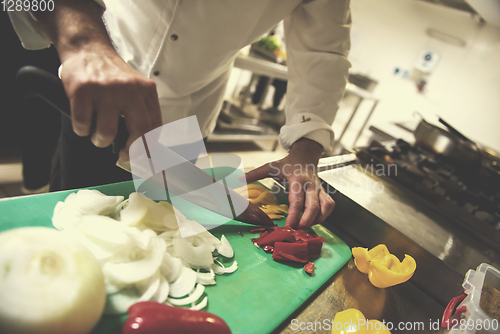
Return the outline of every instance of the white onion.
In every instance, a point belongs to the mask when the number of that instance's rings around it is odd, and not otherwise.
[[[202,296],[205,290],[204,286],[200,284],[197,284],[195,290],[190,293],[188,297],[178,299],[176,298],[168,298],[167,301],[172,305],[177,306],[181,306],[194,303]]]
[[[24,227],[0,233],[0,321],[2,333],[36,333],[45,334],[72,333],[76,334],[89,332],[99,320],[104,307],[106,295],[104,280],[99,264],[92,254],[83,246],[71,238],[66,233],[44,227]]]
[[[195,305],[189,308],[192,310],[201,310],[207,306],[208,302],[208,297],[205,296],[203,300],[198,304]]]
[[[160,271],[161,273],[169,283],[171,283],[177,280],[181,274],[184,267],[180,259],[172,256],[166,252],[163,257],[162,262],[160,266]]]
[[[176,250],[176,254],[182,261],[186,266],[197,269],[203,268],[208,269],[213,263],[213,258],[212,254],[213,250],[211,245],[198,235],[185,238],[173,238],[173,245]]]
[[[229,273],[233,273],[238,268],[237,261],[234,261],[230,267],[225,267],[220,261],[216,260],[215,259],[215,263],[212,266],[212,268],[217,275],[221,275]]]
[[[221,243],[218,247],[217,250],[219,254],[227,258],[231,258],[234,256],[234,252],[229,242],[225,236],[226,235],[222,235],[221,238]]]
[[[205,285],[211,285],[216,284],[215,279],[215,274],[213,269],[210,269],[210,272],[203,273],[199,272],[197,274],[197,283],[199,283]]]
[[[215,284],[215,273],[219,274],[230,273],[237,269],[236,261],[229,269],[214,264],[214,256],[220,255],[230,258],[234,256],[234,251],[225,236],[220,240],[207,231],[201,224],[188,219],[168,202],[156,202],[137,193],[132,193],[127,200],[120,202],[123,198],[119,197],[106,196],[96,191],[80,191],[70,194],[64,202],[59,202],[54,211],[53,224],[72,236],[93,253],[100,263],[104,277],[107,295],[104,314],[114,314],[125,313],[130,306],[139,301],[152,301],[191,304],[191,309],[201,309],[207,306],[207,297],[195,305],[203,292],[203,285]],[[196,272],[192,269],[204,269],[210,272]],[[93,203],[97,206],[95,210],[89,205]],[[171,298],[183,298],[181,301]]]
[[[170,285],[170,296],[176,298],[180,298],[185,296],[189,294],[195,286],[197,278],[197,273],[190,268],[183,267],[182,273],[177,280]]]
[[[108,215],[114,212],[118,204],[123,200],[123,196],[107,196],[96,190],[91,190],[85,189],[69,195],[64,202],[57,202],[52,219],[53,224],[57,229],[62,230],[71,227],[77,226],[80,221],[82,216],[87,215]]]
[[[164,252],[166,247],[163,241],[158,238],[150,238],[150,247],[140,253],[141,258],[135,261],[120,263],[113,263],[109,262],[105,263],[102,269],[106,277],[112,281],[127,283],[134,283],[145,279],[153,275],[159,268],[162,262]]]
[[[175,214],[172,205],[167,202],[163,202],[157,203],[137,193],[133,193],[129,196],[128,205],[120,213],[120,220],[130,226],[137,226],[142,225],[148,228],[150,228],[156,231],[164,231],[176,229],[178,228]]]

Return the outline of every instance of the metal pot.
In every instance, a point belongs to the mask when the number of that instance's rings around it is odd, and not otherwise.
[[[423,119],[422,119],[414,132],[414,136],[417,143],[424,148],[430,151],[460,164],[467,166],[476,165],[480,165],[481,161],[481,152],[476,144],[468,140],[466,140],[450,132],[429,123]]]

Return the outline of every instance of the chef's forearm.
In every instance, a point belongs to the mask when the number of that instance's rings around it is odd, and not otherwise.
[[[92,1],[84,0],[55,0],[54,11],[36,12],[31,13],[37,20],[41,30],[49,37],[56,48],[58,52],[62,62],[71,54],[83,50],[87,50],[96,48],[113,49],[113,47],[102,19],[102,8]]]

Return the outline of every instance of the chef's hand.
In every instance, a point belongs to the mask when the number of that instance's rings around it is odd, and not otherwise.
[[[92,142],[98,147],[107,147],[112,143],[117,133],[118,117],[124,116],[130,136],[125,146],[120,153],[120,160],[128,160],[128,150],[132,142],[147,132],[161,125],[161,115],[155,83],[142,75],[124,62],[114,50],[102,48],[98,51],[80,51],[66,58],[62,64],[61,78],[70,101],[72,117],[73,131],[80,136],[86,136],[91,135]],[[91,134],[91,124],[94,113],[96,118],[96,127],[95,132]]]
[[[61,78],[70,101],[73,129],[77,135],[86,136],[90,134],[91,121],[94,113],[96,117],[96,130],[90,138],[97,147],[108,147],[116,136],[119,117],[123,114],[130,136],[125,146],[120,153],[120,159],[128,161],[128,150],[132,142],[145,133],[161,125],[161,115],[155,83],[142,75],[124,62],[114,49],[102,20],[102,9],[92,1],[57,0],[53,11],[38,11],[30,13],[37,19],[37,25],[51,40],[58,52],[62,65]]]
[[[317,164],[322,152],[322,146],[314,141],[310,140],[306,138],[302,138],[293,144],[288,155],[284,158],[280,160],[271,162],[255,169],[246,174],[247,183],[251,183],[264,178],[270,177],[282,181],[286,181],[290,205],[287,219],[285,224],[291,228],[300,229],[304,229],[316,224],[322,223],[331,213],[335,206],[335,202],[325,191],[321,185],[321,181],[317,175]],[[305,208],[302,217],[300,217],[303,208]]]

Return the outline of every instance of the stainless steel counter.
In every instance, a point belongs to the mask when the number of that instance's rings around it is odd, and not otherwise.
[[[480,264],[484,262],[491,264],[498,268],[500,263],[500,254],[486,245],[477,238],[464,230],[455,222],[430,206],[427,202],[403,187],[387,179],[372,175],[371,170],[357,165],[352,165],[344,167],[321,172],[321,178],[345,195],[395,228],[463,275],[470,269],[474,269]]]

